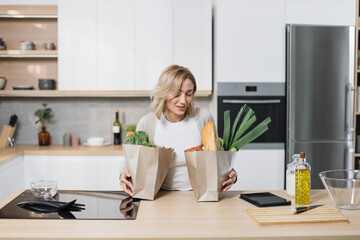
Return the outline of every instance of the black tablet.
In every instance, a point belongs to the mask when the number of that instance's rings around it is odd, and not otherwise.
[[[290,205],[291,203],[291,201],[289,201],[286,199],[273,194],[269,192],[262,192],[258,193],[253,193],[245,194],[241,194],[240,197],[241,198],[259,207],[266,207],[275,206]]]

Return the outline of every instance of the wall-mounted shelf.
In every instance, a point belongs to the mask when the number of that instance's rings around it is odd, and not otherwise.
[[[15,58],[13,57],[22,58],[57,58],[58,52],[57,50],[0,50],[0,57],[3,58]]]
[[[53,18],[55,19],[59,17],[56,15],[12,15],[0,14],[0,18],[19,18],[23,19],[28,18],[42,18],[49,19]]]
[[[3,18],[57,18],[57,5],[0,5],[0,17]]]
[[[4,91],[0,90],[1,94],[5,93],[6,96],[22,96],[41,95],[46,96],[45,94],[34,91],[30,93],[20,93],[12,90],[12,86],[21,85],[32,86],[36,89],[38,83],[38,79],[42,78],[58,80],[58,50],[44,50],[41,46],[45,43],[54,43],[56,48],[58,47],[57,36],[58,12],[57,5],[0,5],[0,29],[2,40],[4,41],[7,50],[0,50],[0,72],[7,80]],[[29,41],[33,42],[35,50],[18,50],[18,46],[20,41]]]
[[[150,91],[69,91],[47,90],[0,90],[0,97],[150,97],[151,93]],[[197,91],[194,97],[207,97],[212,95],[212,91]]]

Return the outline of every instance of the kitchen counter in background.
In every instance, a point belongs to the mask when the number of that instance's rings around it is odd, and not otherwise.
[[[120,190],[119,179],[119,175],[125,168],[125,161],[122,146],[113,146],[91,147],[85,146],[69,147],[65,147],[61,145],[54,145],[43,147],[36,145],[18,145],[13,148],[0,149],[0,201],[4,199],[19,189],[29,188],[31,182],[48,179],[57,182],[59,189],[76,190],[80,189],[85,190]]]
[[[24,219],[19,220],[11,219],[0,219],[0,238],[6,239],[10,238],[19,239],[70,239],[167,239],[171,238],[182,239],[192,239],[196,238],[213,239],[300,239],[306,238],[313,239],[360,239],[360,212],[355,210],[340,210],[340,214],[349,220],[349,222],[329,223],[287,224],[261,226],[256,224],[246,213],[246,209],[256,209],[258,208],[239,198],[239,194],[244,192],[230,192],[222,193],[220,202],[197,202],[194,198],[192,191],[160,191],[154,201],[141,201],[136,220],[52,220],[38,219],[34,220]],[[311,204],[323,204],[327,207],[336,211],[326,190],[316,190],[311,192]],[[21,190],[9,197],[4,201],[0,203],[1,208],[23,191]],[[279,196],[286,197],[285,191],[271,191]]]
[[[81,145],[74,147],[73,146],[67,147],[60,145],[41,146],[37,145],[18,145],[13,148],[6,148],[0,149],[0,166],[11,160],[14,157],[26,155],[81,155],[90,156],[107,155],[111,156],[118,155],[123,155],[123,150],[122,145],[116,146],[114,145],[98,147],[90,147]]]

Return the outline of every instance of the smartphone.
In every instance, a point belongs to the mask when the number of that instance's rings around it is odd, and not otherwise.
[[[275,206],[290,205],[291,201],[273,194],[269,192],[259,192],[261,193],[257,193],[241,194],[240,196],[243,200],[247,201],[252,204],[259,207],[266,207]]]

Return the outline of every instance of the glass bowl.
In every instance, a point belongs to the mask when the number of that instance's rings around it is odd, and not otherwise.
[[[356,210],[360,209],[360,174],[359,170],[330,170],[328,171],[324,171],[319,173],[319,175],[332,200],[337,208],[349,210]]]
[[[30,185],[32,194],[37,198],[47,199],[55,196],[57,192],[57,183],[53,181],[43,180],[42,181],[32,182]]]

